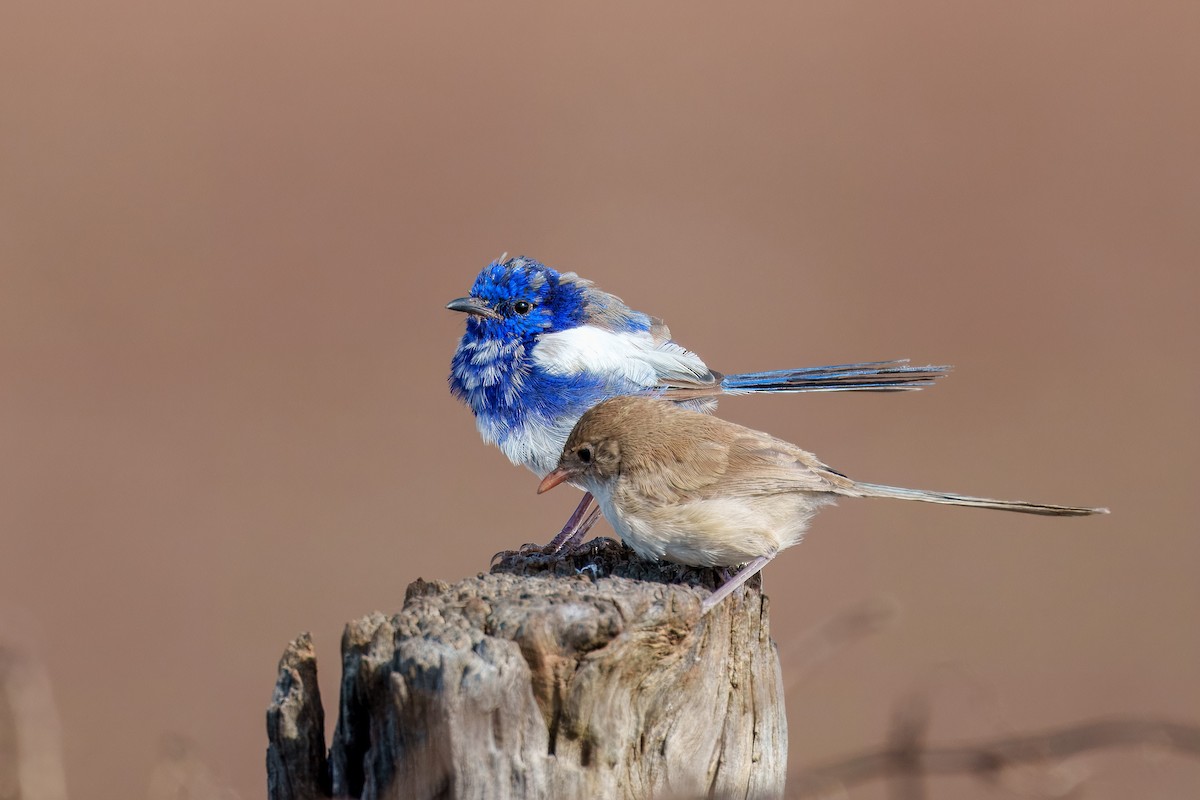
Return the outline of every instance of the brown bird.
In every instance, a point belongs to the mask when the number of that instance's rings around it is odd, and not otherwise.
[[[556,469],[540,481],[539,494],[567,480],[593,493],[610,524],[641,558],[705,567],[745,566],[704,601],[701,613],[706,613],[785,549],[799,542],[816,510],[843,497],[880,497],[1056,516],[1081,516],[1109,512],[1104,508],[1087,508],[1000,500],[858,482],[830,468],[811,453],[768,434],[680,407],[675,403],[646,397],[624,396],[605,401],[588,410],[573,428]]]

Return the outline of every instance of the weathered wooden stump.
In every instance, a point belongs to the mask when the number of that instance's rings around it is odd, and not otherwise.
[[[274,800],[338,797],[371,798],[767,798],[783,796],[787,745],[782,680],[775,648],[769,637],[767,605],[756,580],[704,618],[700,618],[701,585],[714,586],[712,571],[645,563],[617,542],[600,538],[584,552],[562,561],[512,555],[486,574],[452,584],[418,581],[409,587],[402,612],[390,617],[376,613],[348,625],[342,641],[343,672],[338,724],[326,762],[323,723],[312,642],[303,635],[286,650],[268,719],[269,795]]]

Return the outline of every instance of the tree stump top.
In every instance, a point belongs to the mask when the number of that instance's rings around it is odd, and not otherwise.
[[[563,560],[509,553],[488,573],[451,584],[418,580],[408,587],[402,612],[394,615],[372,614],[348,625],[342,641],[343,671],[338,722],[324,780],[313,781],[314,768],[287,765],[284,751],[311,759],[313,735],[303,724],[271,725],[272,798],[340,796],[371,798],[780,797],[786,770],[786,729],[780,668],[769,634],[766,602],[755,581],[703,618],[699,615],[703,593],[691,587],[717,583],[711,571],[641,561],[619,543],[603,539]],[[314,659],[306,641],[297,640],[285,655],[272,711],[312,722],[321,717],[310,706],[320,697],[303,686],[308,672],[297,660]],[[285,731],[310,742],[304,747],[280,737]]]

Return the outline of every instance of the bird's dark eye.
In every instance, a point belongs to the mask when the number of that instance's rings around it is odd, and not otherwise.
[[[513,305],[513,310],[520,315],[526,315],[531,311],[533,306],[530,302],[523,300],[518,300]]]
[[[577,453],[578,457],[582,463],[587,464],[591,463],[592,459],[592,449],[588,446],[583,446],[578,449]]]

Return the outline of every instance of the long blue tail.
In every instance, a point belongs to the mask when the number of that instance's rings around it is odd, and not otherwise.
[[[872,362],[740,374],[723,376],[720,384],[725,393],[734,394],[761,392],[907,391],[920,389],[931,385],[950,370],[950,366],[910,366],[907,359],[890,361]]]

